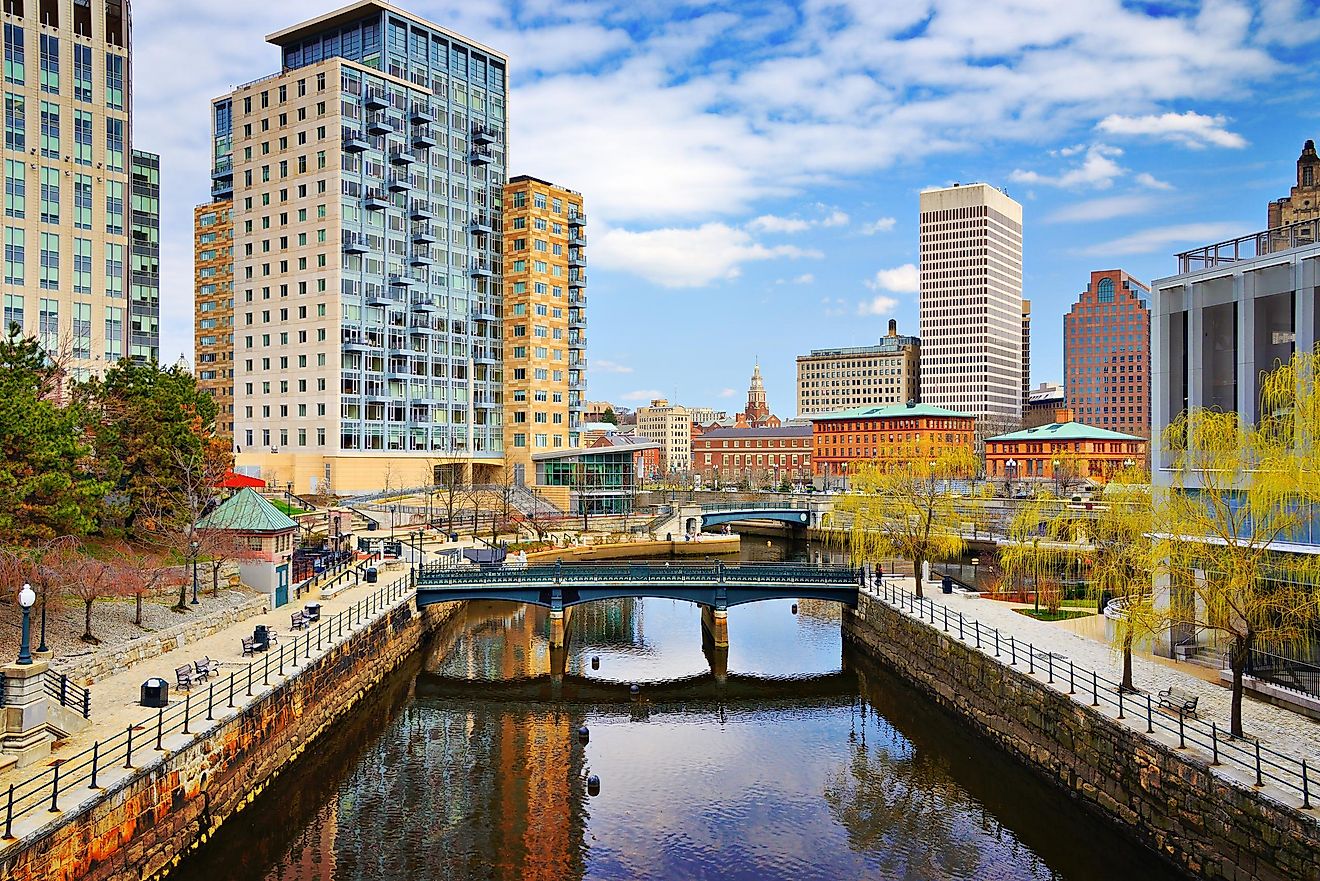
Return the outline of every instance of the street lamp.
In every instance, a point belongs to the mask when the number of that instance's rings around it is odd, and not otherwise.
[[[398,505],[389,505],[391,530],[390,535],[390,540],[393,541],[396,516]]]
[[[1015,481],[1017,477],[1018,464],[1017,460],[1013,458],[1009,458],[1005,464],[1005,475],[1009,485],[1009,495],[1012,496],[1012,485]]]
[[[30,651],[30,623],[31,607],[35,604],[36,596],[30,584],[25,583],[19,593],[18,598],[22,611],[20,648],[17,663],[21,665],[31,665],[33,661]]]
[[[198,593],[198,556],[200,547],[197,541],[190,542],[190,548],[192,559],[193,590],[192,595],[191,604],[199,604]]]

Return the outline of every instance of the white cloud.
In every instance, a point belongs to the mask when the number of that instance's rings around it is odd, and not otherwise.
[[[753,230],[774,233],[791,233],[807,230],[812,225],[809,221],[798,218],[790,218],[767,214],[755,218],[747,224],[747,228]]]
[[[898,301],[894,298],[886,295],[878,295],[873,298],[858,304],[858,314],[864,316],[889,316],[898,305]]]
[[[1167,182],[1158,179],[1146,172],[1136,174],[1134,180],[1137,184],[1151,189],[1164,190],[1166,191],[1175,189],[1173,185]]]
[[[601,267],[633,272],[657,284],[667,287],[695,287],[739,277],[742,263],[779,258],[821,257],[821,252],[790,245],[766,246],[754,240],[748,232],[720,223],[707,223],[695,228],[665,228],[646,231],[611,229],[593,240],[593,263]]]
[[[621,397],[622,400],[633,402],[648,403],[653,400],[658,399],[662,399],[666,397],[665,393],[659,390],[651,389],[639,389],[624,393]]]
[[[734,398],[737,394],[736,390],[732,388],[723,388],[719,393],[719,397],[724,398]]]
[[[805,273],[792,279],[792,284],[805,285],[814,283],[815,279],[814,275],[811,273]]]
[[[1158,202],[1153,196],[1137,194],[1113,196],[1075,202],[1054,212],[1044,219],[1048,222],[1067,223],[1097,221],[1136,214],[1151,210],[1157,206]]]
[[[867,281],[867,286],[877,290],[899,293],[915,293],[919,291],[919,273],[916,264],[909,263],[897,267],[878,270],[873,278]]]
[[[1251,224],[1227,222],[1202,222],[1166,226],[1147,229],[1084,248],[1079,252],[1086,255],[1101,256],[1150,253],[1169,249],[1173,246],[1187,246],[1183,249],[1224,241],[1253,229]]]
[[[603,373],[630,374],[634,372],[632,367],[627,365],[605,359],[594,358],[590,363],[590,369],[594,372]]]
[[[847,225],[850,219],[848,214],[840,210],[835,209],[818,223],[824,227],[835,227]]]
[[[882,217],[865,224],[860,228],[863,235],[872,235],[877,233],[893,231],[897,222],[895,217]]]
[[[1112,158],[1123,154],[1121,149],[1101,144],[1095,144],[1088,148],[1084,159],[1081,164],[1055,176],[1046,175],[1030,170],[1015,169],[1010,175],[1010,179],[1021,183],[1046,185],[1064,188],[1084,188],[1105,189],[1110,187],[1115,179],[1126,173],[1124,168]]]
[[[1121,136],[1147,136],[1170,141],[1195,149],[1213,146],[1237,149],[1246,147],[1248,143],[1244,137],[1225,128],[1228,119],[1222,115],[1208,116],[1191,110],[1180,114],[1171,112],[1138,116],[1128,116],[1112,114],[1102,119],[1096,126],[1100,131]]]

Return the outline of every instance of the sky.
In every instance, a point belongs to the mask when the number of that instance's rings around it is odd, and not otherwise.
[[[583,192],[588,218],[588,398],[634,407],[660,395],[690,406],[742,409],[754,362],[759,358],[772,411],[794,414],[795,357],[814,348],[874,344],[896,317],[901,333],[917,333],[918,192],[929,187],[982,180],[1003,188],[1024,206],[1024,296],[1033,301],[1032,382],[1062,381],[1062,318],[1095,269],[1123,268],[1143,282],[1175,273],[1174,252],[1264,229],[1267,201],[1287,195],[1303,140],[1320,137],[1320,0],[1121,2],[1110,0],[412,0],[399,6],[510,55],[509,174],[531,174]],[[278,69],[279,55],[263,36],[341,5],[335,0],[136,0],[134,13],[134,146],[162,154],[162,361],[192,357],[192,206],[209,199],[209,99]]]

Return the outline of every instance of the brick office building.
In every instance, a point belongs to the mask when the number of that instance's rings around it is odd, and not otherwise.
[[[1145,437],[1150,437],[1151,413],[1150,382],[1150,330],[1149,289],[1122,270],[1092,271],[1089,283],[1064,319],[1065,404],[1084,423],[1113,431]]]
[[[791,482],[807,480],[811,475],[812,430],[809,425],[788,425],[790,426],[715,428],[694,437],[692,441],[692,470],[700,475],[704,485],[743,485],[753,488],[772,488],[787,480]]]
[[[812,417],[813,444],[812,455],[812,474],[825,479],[845,478],[858,463],[871,462],[894,464],[935,458],[950,446],[964,446],[971,450],[974,440],[974,416],[929,405],[910,403],[883,407],[863,407]]]

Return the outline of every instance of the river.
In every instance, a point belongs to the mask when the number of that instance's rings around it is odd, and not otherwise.
[[[837,605],[776,600],[730,609],[727,658],[703,643],[699,611],[687,603],[649,599],[602,602],[573,610],[565,675],[551,676],[545,611],[503,603],[472,603],[334,732],[330,733],[175,872],[196,881],[450,879],[896,879],[1174,879],[1164,865],[964,728],[913,690],[842,643]],[[748,539],[743,556],[784,557],[783,545]],[[589,775],[600,778],[599,793],[588,791]]]

